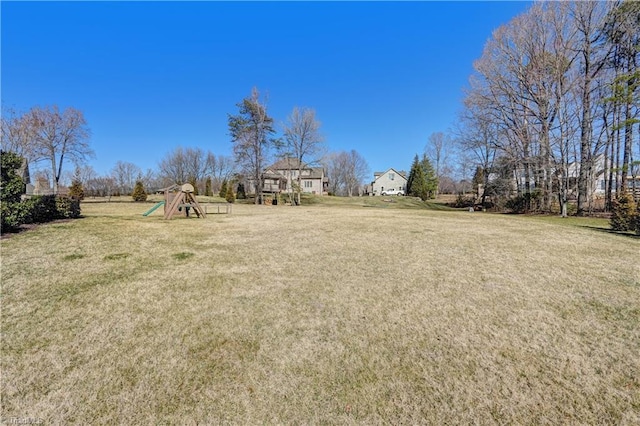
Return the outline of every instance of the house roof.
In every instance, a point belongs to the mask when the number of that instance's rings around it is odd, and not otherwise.
[[[390,172],[394,172],[406,180],[407,179],[406,172],[407,171],[398,171],[393,168],[391,168],[384,172],[374,172],[374,181],[381,177],[381,176]]]
[[[303,170],[310,170],[310,175],[304,175],[302,179],[320,179],[324,177],[324,169],[321,167],[311,167],[307,164],[303,163],[302,164],[296,159],[292,158],[285,158],[278,161],[270,166],[266,168],[265,173],[278,173],[278,171],[294,170],[298,170],[300,163]]]
[[[281,170],[298,169],[300,164],[298,159],[287,157],[289,158],[284,158],[278,161],[272,165],[267,168],[271,169],[276,170]],[[306,164],[302,163],[302,168],[307,168]]]

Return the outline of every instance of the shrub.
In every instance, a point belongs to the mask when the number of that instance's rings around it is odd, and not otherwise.
[[[234,203],[235,201],[235,195],[233,191],[233,185],[229,184],[227,187],[227,191],[225,195],[225,198],[228,203]]]
[[[475,203],[475,199],[473,196],[467,197],[465,196],[461,193],[459,193],[453,206],[457,208],[464,208],[473,207]]]
[[[80,200],[69,197],[60,196],[55,198],[56,202],[57,218],[60,219],[64,218],[68,218],[72,219],[79,218],[81,214]]]
[[[189,182],[193,187],[194,188],[193,195],[195,196],[199,195],[198,187],[198,183],[196,178],[195,177],[191,177],[189,180]]]
[[[208,177],[205,183],[205,196],[213,196],[212,188],[212,184],[211,177]]]
[[[237,187],[237,196],[236,194],[237,199],[246,199],[246,195],[244,185],[241,183],[239,183]]]
[[[542,193],[539,191],[535,191],[530,193],[525,193],[511,198],[506,201],[505,207],[515,213],[527,213],[535,209],[535,207],[542,198]]]
[[[19,226],[24,222],[21,216],[22,210],[20,206],[23,203],[0,203],[0,213],[1,217],[0,226],[0,233],[13,232],[18,230]]]
[[[133,200],[137,202],[143,202],[147,200],[147,194],[144,188],[143,184],[141,180],[137,180],[135,185],[134,188],[132,195]]]
[[[222,181],[221,187],[219,192],[219,196],[222,198],[226,198],[228,184],[226,179]]]
[[[81,212],[79,200],[70,197],[50,195],[43,196],[34,196],[18,203],[2,204],[2,233],[16,231],[21,224],[44,223],[59,219],[71,219],[78,218]]]
[[[612,230],[619,231],[627,231],[632,230],[636,227],[635,224],[637,220],[636,217],[636,207],[633,199],[628,193],[624,193],[612,201],[612,209],[610,223]]]

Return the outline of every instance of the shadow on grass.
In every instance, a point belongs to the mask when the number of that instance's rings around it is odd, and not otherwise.
[[[623,237],[625,237],[633,239],[640,240],[640,235],[634,234],[630,232],[617,231],[610,229],[587,225],[578,225],[578,226],[589,229],[597,231],[603,233],[611,234]]]

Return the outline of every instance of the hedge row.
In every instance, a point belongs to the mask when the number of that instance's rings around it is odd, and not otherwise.
[[[60,219],[77,218],[81,215],[80,201],[74,198],[51,195],[45,195],[43,196],[34,196],[23,201],[12,203],[4,203],[0,206],[1,212],[1,233],[16,231],[23,224],[40,223],[44,223]]]

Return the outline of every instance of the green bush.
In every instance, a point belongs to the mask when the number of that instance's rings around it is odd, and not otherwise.
[[[69,197],[60,196],[56,198],[56,202],[57,218],[60,219],[66,218],[73,219],[80,217],[81,213],[80,200]]]
[[[511,198],[506,201],[505,207],[510,210],[514,213],[526,213],[530,212],[535,209],[534,205],[537,205],[542,196],[541,192],[535,191],[536,192],[526,193]]]
[[[13,232],[19,229],[19,226],[24,223],[22,216],[23,211],[19,204],[23,203],[2,203],[0,206],[0,213],[1,217],[0,226],[0,233]]]
[[[636,207],[633,198],[628,193],[624,193],[612,201],[612,209],[610,223],[612,230],[619,231],[624,231],[635,230],[636,226]]]
[[[15,203],[3,203],[1,206],[2,219],[1,232],[13,232],[19,229],[20,225],[24,224],[39,223],[44,223],[60,219],[71,219],[78,218],[81,212],[79,200],[64,196],[47,195],[43,196],[33,196],[21,202]]]

